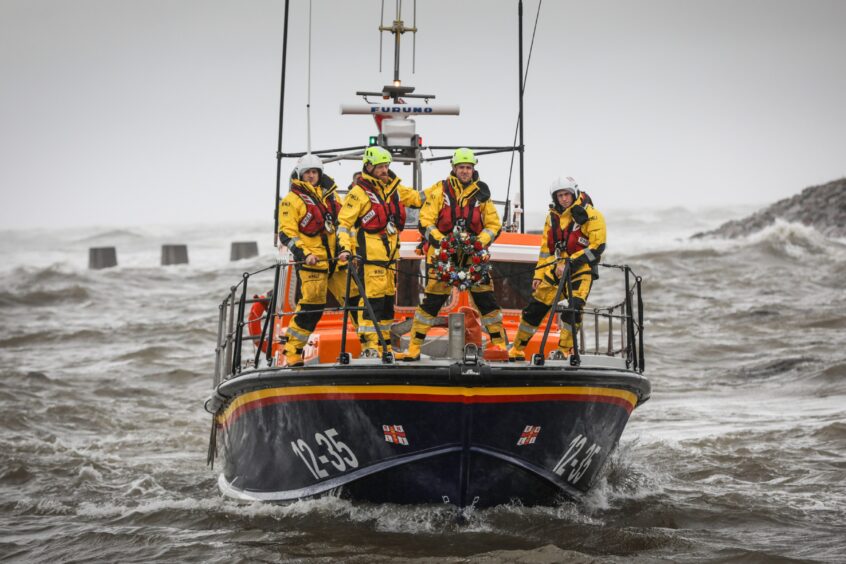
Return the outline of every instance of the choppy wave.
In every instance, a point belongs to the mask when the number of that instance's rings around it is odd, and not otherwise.
[[[228,262],[228,242],[266,238],[266,226],[78,230],[58,249],[54,231],[11,234],[0,245],[0,316],[0,430],[0,529],[12,532],[0,540],[1,553],[17,560],[180,561],[286,560],[419,561],[739,561],[808,560],[837,562],[846,559],[843,524],[846,520],[846,435],[842,407],[846,390],[846,294],[846,246],[809,228],[781,222],[748,237],[731,240],[690,240],[689,235],[725,219],[674,209],[668,222],[659,211],[609,219],[609,262],[629,263],[643,277],[647,319],[647,373],[653,384],[653,398],[635,411],[621,442],[591,493],[580,503],[563,502],[546,507],[503,506],[486,510],[358,504],[332,497],[283,505],[241,504],[219,497],[215,473],[204,465],[211,420],[201,406],[210,391],[219,301],[241,275],[272,263],[272,253],[237,263]],[[87,244],[117,244],[120,268],[87,271]],[[160,241],[187,242],[192,264],[176,268],[158,267]],[[603,286],[615,278],[603,272],[590,299],[603,300]]]
[[[637,252],[629,257],[633,261],[671,259],[678,262],[689,261],[699,261],[730,256],[741,264],[770,259],[782,260],[786,259],[817,263],[822,260],[841,263],[846,260],[846,247],[842,240],[828,238],[810,226],[778,220],[773,224],[748,236],[731,239],[710,238],[700,239],[679,238],[665,239],[653,243],[653,249]],[[613,251],[613,246],[609,244],[609,249]]]
[[[92,296],[89,290],[84,287],[77,285],[55,290],[39,290],[28,292],[10,292],[6,291],[0,292],[0,308],[18,306],[45,307],[54,307],[69,303],[81,303],[90,300]]]
[[[18,348],[32,346],[43,346],[55,344],[66,344],[71,341],[75,341],[82,345],[94,347],[101,346],[112,338],[113,334],[104,330],[90,329],[63,331],[49,330],[45,331],[37,330],[28,333],[0,339],[0,348]]]

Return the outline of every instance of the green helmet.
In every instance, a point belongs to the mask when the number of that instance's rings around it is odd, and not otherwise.
[[[375,166],[382,164],[390,164],[392,161],[391,153],[385,149],[379,146],[370,146],[365,150],[363,158],[363,163]]]
[[[452,166],[466,163],[476,165],[478,161],[474,154],[472,150],[468,148],[459,148],[455,151],[451,161]]]

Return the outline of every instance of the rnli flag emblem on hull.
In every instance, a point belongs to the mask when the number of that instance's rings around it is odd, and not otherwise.
[[[541,428],[540,426],[527,425],[521,435],[517,442],[517,446],[522,446],[535,443],[538,436],[540,432]]]
[[[401,425],[383,425],[383,429],[385,441],[389,443],[408,446],[409,444],[405,431]]]

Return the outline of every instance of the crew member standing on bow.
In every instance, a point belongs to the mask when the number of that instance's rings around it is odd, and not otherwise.
[[[334,195],[337,189],[335,181],[323,172],[323,164],[320,158],[311,154],[306,154],[298,160],[291,177],[289,193],[280,201],[279,214],[279,239],[293,255],[295,260],[300,263],[297,267],[300,295],[295,314],[287,329],[287,339],[284,349],[287,366],[301,366],[303,362],[303,350],[322,315],[322,311],[326,306],[327,290],[331,292],[339,303],[344,303],[347,264],[335,261],[337,250],[336,232],[337,220],[341,205]],[[350,291],[350,303],[355,306],[358,302],[358,290],[353,284]]]
[[[392,161],[391,153],[379,146],[373,146],[366,149],[363,159],[363,172],[347,195],[339,215],[338,235],[341,251],[338,259],[348,260],[353,250],[362,260],[362,289],[373,309],[376,319],[371,319],[366,309],[360,313],[358,332],[366,339],[362,356],[378,356],[385,352],[390,352],[390,329],[394,319],[396,261],[399,255],[400,235],[405,223],[406,215],[405,206],[418,207],[422,205],[421,194],[412,188],[400,186],[400,180],[389,167]],[[387,351],[380,350],[378,330],[387,346]]]
[[[565,259],[570,258],[572,297],[567,296],[566,286],[561,298],[568,298],[568,308],[561,316],[560,333],[557,357],[569,356],[572,352],[573,343],[572,324],[578,329],[581,325],[583,308],[589,295],[593,279],[597,278],[597,267],[606,245],[606,225],[603,215],[593,207],[591,199],[579,190],[576,182],[571,176],[554,181],[549,188],[552,201],[544,228],[543,239],[532,285],[533,291],[532,299],[523,311],[517,333],[509,355],[510,360],[525,360],[525,348],[552,305],[560,281],[565,269]]]
[[[498,236],[501,230],[501,220],[490,197],[490,191],[486,183],[480,180],[475,167],[478,161],[470,149],[458,148],[451,159],[452,171],[449,177],[426,190],[427,197],[420,214],[419,227],[428,243],[427,264],[430,265],[424,300],[417,308],[412,326],[409,347],[402,360],[415,361],[420,359],[420,348],[429,329],[435,324],[439,311],[451,293],[452,286],[446,282],[437,280],[432,268],[443,238],[452,234],[456,227],[474,236],[487,248]],[[470,287],[471,296],[481,315],[482,324],[489,335],[494,347],[505,350],[505,338],[501,310],[494,295],[492,280],[488,276],[479,283]]]

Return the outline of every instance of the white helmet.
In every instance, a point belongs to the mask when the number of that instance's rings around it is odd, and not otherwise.
[[[556,192],[563,191],[567,191],[573,194],[574,198],[578,198],[580,194],[577,183],[574,178],[568,176],[563,178],[560,177],[550,184],[549,192],[554,202]]]
[[[308,153],[299,158],[296,164],[295,168],[298,178],[302,178],[302,174],[308,170],[313,169],[317,169],[322,172],[323,170],[323,161],[318,156]]]

